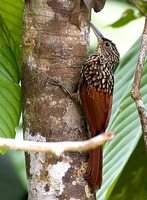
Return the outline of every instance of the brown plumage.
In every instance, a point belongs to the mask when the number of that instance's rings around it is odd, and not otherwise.
[[[114,84],[113,71],[115,67],[119,60],[119,54],[114,43],[107,39],[103,37],[103,36],[97,29],[94,25],[90,23],[90,24],[96,35],[99,41],[99,44],[96,50],[95,54],[91,55],[86,62],[83,67],[81,72],[81,76],[79,88],[80,97],[84,112],[85,112],[91,133],[91,138],[99,134],[103,134],[105,131],[108,125],[110,117],[112,105],[112,97]],[[89,153],[89,158],[87,171],[86,178],[90,186],[94,191],[100,188],[102,183],[102,145]]]

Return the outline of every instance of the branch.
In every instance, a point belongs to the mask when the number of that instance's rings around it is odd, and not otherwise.
[[[107,133],[109,134],[102,134],[95,137],[91,139],[84,141],[77,141],[70,142],[72,141],[58,142],[41,142],[27,141],[15,139],[12,139],[0,138],[0,148],[15,150],[31,151],[36,152],[47,152],[58,155],[59,156],[64,152],[81,152],[88,151],[97,147],[103,144],[107,141],[113,139],[114,135],[112,132]]]
[[[146,114],[145,106],[143,102],[140,89],[140,85],[142,74],[142,73],[144,66],[145,58],[147,51],[147,18],[146,16],[145,22],[143,34],[142,38],[140,51],[137,65],[136,72],[132,89],[131,91],[131,95],[134,100],[136,104],[137,109],[139,114],[142,128],[142,131],[144,135],[144,139],[146,148],[147,150],[147,112]]]

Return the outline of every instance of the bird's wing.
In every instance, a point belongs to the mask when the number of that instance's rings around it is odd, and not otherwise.
[[[99,91],[97,91],[95,87],[88,86],[86,88],[81,80],[79,89],[81,102],[89,124],[90,129],[92,136],[95,136],[97,134],[103,133],[106,129],[108,125],[110,117],[112,105],[112,94],[106,93]]]

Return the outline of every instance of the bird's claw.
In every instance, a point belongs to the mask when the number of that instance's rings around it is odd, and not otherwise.
[[[63,90],[66,95],[69,95],[69,91],[68,90],[64,85],[61,80],[57,79],[58,78],[48,77],[46,82],[52,85],[58,86],[59,87]]]
[[[60,87],[66,95],[70,97],[73,101],[79,104],[80,104],[80,102],[78,98],[77,93],[73,93],[71,92],[66,88],[61,80],[56,78],[50,77],[48,77],[46,81],[46,83]]]
[[[52,85],[59,86],[61,86],[61,81],[59,79],[51,77],[48,77],[46,83],[48,83]]]

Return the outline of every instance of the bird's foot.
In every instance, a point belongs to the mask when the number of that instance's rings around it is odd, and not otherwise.
[[[50,77],[48,77],[46,83],[50,83],[49,84],[57,86],[61,88],[63,92],[67,95],[75,102],[79,104],[80,104],[80,99],[79,101],[78,94],[77,93],[73,93],[73,92],[68,90],[65,86],[62,81],[56,78]]]
[[[48,83],[52,85],[54,85],[59,87],[63,90],[65,94],[69,95],[70,94],[69,90],[65,87],[62,81],[56,78],[50,77],[48,77],[46,83]]]

